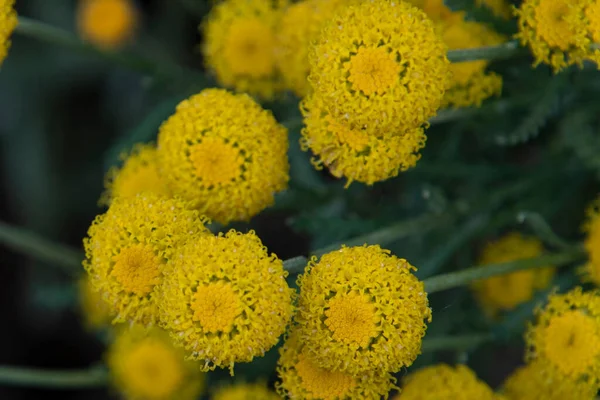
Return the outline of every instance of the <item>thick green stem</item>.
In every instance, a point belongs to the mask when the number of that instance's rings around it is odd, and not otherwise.
[[[447,56],[451,62],[460,62],[480,60],[493,60],[510,58],[520,54],[525,54],[526,50],[520,47],[518,41],[514,40],[499,45],[479,47],[477,48],[452,50],[448,51]]]
[[[443,350],[466,350],[470,348],[474,348],[484,343],[492,341],[494,338],[492,334],[486,333],[480,334],[471,334],[459,336],[453,336],[434,338],[424,338],[422,345],[422,352],[431,352]]]
[[[101,367],[93,368],[86,370],[54,370],[34,369],[5,366],[0,366],[0,385],[22,386],[39,388],[56,389],[71,389],[92,388],[106,386],[108,379],[107,373],[105,369]]]
[[[546,254],[538,257],[510,262],[473,267],[460,271],[438,275],[425,280],[424,281],[426,293],[432,293],[469,284],[477,280],[505,274],[517,271],[553,266],[557,267],[577,261],[581,260],[585,257],[585,253],[579,249],[575,249],[567,252],[552,254]]]

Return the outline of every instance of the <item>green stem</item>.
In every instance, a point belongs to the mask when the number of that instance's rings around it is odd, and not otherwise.
[[[438,275],[424,280],[425,289],[428,294],[465,285],[469,284],[477,280],[488,278],[517,271],[553,266],[557,267],[583,259],[586,253],[579,249],[575,249],[567,252],[552,254],[546,254],[533,258],[503,263],[471,267],[461,271],[454,272]]]
[[[0,366],[0,384],[15,386],[22,386],[42,388],[67,389],[93,388],[106,386],[108,379],[107,373],[105,369],[100,367],[83,370],[52,370],[21,368],[21,367]]]
[[[459,336],[453,336],[433,338],[424,338],[422,345],[422,352],[431,352],[443,350],[466,350],[470,348],[474,348],[484,343],[492,341],[494,338],[493,334],[485,333],[479,334],[470,334]]]
[[[36,234],[12,226],[0,221],[0,242],[10,248],[16,251],[43,261],[63,267],[62,269],[70,275],[76,276],[81,268],[81,263],[84,258],[84,254],[79,250],[66,246],[52,242]]]
[[[446,55],[451,62],[460,62],[482,60],[493,60],[510,58],[517,55],[526,53],[526,50],[520,47],[518,41],[514,40],[493,46],[485,46],[476,48],[451,50]]]

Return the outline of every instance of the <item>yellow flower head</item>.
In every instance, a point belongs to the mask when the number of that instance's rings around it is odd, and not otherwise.
[[[490,61],[481,60],[476,61],[453,63],[449,66],[453,76],[443,100],[444,106],[461,107],[480,106],[483,100],[495,95],[500,95],[502,87],[502,77],[495,73],[485,71]],[[449,49],[463,49],[494,45],[504,42],[505,38],[493,31],[483,24],[471,21],[466,21],[462,19],[458,19],[453,22],[446,24],[441,28],[443,39]]]
[[[309,96],[302,101],[302,108],[305,126],[302,130],[301,146],[305,150],[309,149],[317,156],[311,161],[318,170],[325,165],[335,177],[339,178],[343,177],[347,178],[347,187],[355,180],[369,185],[398,175],[399,171],[404,171],[415,166],[420,157],[419,150],[425,146],[426,137],[423,128],[419,127],[408,130],[402,133],[398,132],[378,136],[358,128],[351,128],[328,114],[323,99],[316,96]]]
[[[392,375],[386,372],[368,372],[358,377],[354,377],[346,372],[336,371],[331,371],[324,369],[310,359],[304,350],[297,331],[293,331],[286,340],[280,352],[277,370],[280,380],[275,387],[282,398],[312,400],[339,400],[370,399],[377,400],[387,396],[388,392],[395,387],[395,380]]]
[[[310,68],[308,57],[310,44],[318,39],[323,23],[334,15],[339,8],[347,5],[356,0],[303,0],[288,7],[281,19],[278,26],[276,59],[284,81],[286,88],[291,89],[298,97],[303,97],[309,93],[309,84],[307,78]]]
[[[534,67],[541,63],[550,64],[556,73],[570,65],[582,63],[584,59],[594,57],[594,51],[591,47],[590,25],[586,17],[586,7],[596,0],[525,0],[515,12],[519,20],[519,32],[516,36],[523,45],[529,46],[535,59]]]
[[[510,2],[506,0],[476,0],[477,4],[481,6],[489,8],[495,16],[505,19],[510,19],[512,15]]]
[[[87,277],[82,279],[78,283],[80,307],[83,319],[87,328],[92,329],[97,329],[109,325],[112,319],[111,310],[110,306],[104,301],[99,293],[95,291],[88,278]]]
[[[600,386],[600,294],[596,292],[584,292],[578,287],[563,295],[553,295],[549,297],[547,306],[542,310],[537,310],[537,319],[535,325],[529,326],[525,336],[527,347],[526,358],[529,362],[536,360],[549,365],[557,372],[557,377],[564,377],[574,380],[584,380],[593,385]]]
[[[519,305],[532,299],[536,290],[544,289],[550,284],[555,272],[555,267],[550,267],[519,271],[478,281],[473,286],[476,297],[483,308],[490,316],[494,316],[500,312],[512,310]],[[493,242],[488,243],[484,249],[479,262],[482,266],[531,258],[541,255],[544,249],[542,244],[537,238],[527,238],[516,232],[512,232]]]
[[[167,261],[172,257],[174,250],[186,240],[196,235],[205,235],[208,231],[204,226],[205,221],[197,211],[188,209],[187,204],[180,200],[161,197],[149,192],[130,198],[115,198],[107,212],[96,217],[88,231],[89,237],[83,239],[87,258],[84,262],[84,266],[94,287],[111,306],[111,312],[116,315],[116,322],[130,321],[146,325],[155,322],[158,311],[154,299],[162,279],[163,270]]]
[[[474,372],[464,365],[457,365],[455,368],[445,364],[440,364],[423,368],[415,372],[410,374],[404,379],[400,394],[393,399],[396,400],[499,400],[502,398],[495,394],[487,384],[478,379]]]
[[[309,55],[311,70],[308,78],[314,91],[328,107],[328,113],[337,120],[353,126],[358,126],[368,132],[401,132],[419,127],[435,114],[441,103],[449,77],[446,47],[435,31],[433,24],[424,12],[403,1],[373,0],[345,7],[325,23],[319,39],[314,44]]]
[[[232,88],[240,92],[246,92],[267,99],[273,98],[275,94],[283,88],[282,80],[276,65],[276,26],[281,17],[285,0],[225,0],[214,6],[202,27],[204,39],[203,51],[207,66],[214,71],[219,81],[225,86]]]
[[[283,270],[283,263],[274,255],[270,255],[254,232],[243,234],[232,230],[226,234],[201,236],[187,243],[171,261],[169,273],[165,278],[159,304],[162,322],[177,343],[185,347],[191,359],[200,361],[199,366],[204,371],[213,370],[217,367],[228,367],[232,373],[235,362],[251,362],[255,356],[261,356],[278,342],[279,337],[284,331],[292,315],[293,308],[292,304],[293,290],[288,287],[285,279],[287,272]]]
[[[105,181],[105,191],[101,198],[101,203],[109,205],[112,198],[117,197],[132,197],[144,192],[151,192],[168,197],[170,194],[165,182],[159,174],[157,148],[151,144],[137,144],[129,155],[122,155],[125,164],[120,168],[111,168],[107,174]]]
[[[335,371],[343,371],[353,375],[357,375],[370,371],[396,372],[402,367],[411,365],[421,350],[421,342],[426,330],[425,320],[431,321],[431,312],[423,285],[411,272],[416,269],[405,260],[397,258],[378,246],[343,247],[339,250],[323,255],[319,262],[314,257],[298,280],[300,290],[299,303],[296,319],[306,354],[321,367]]]
[[[588,261],[583,270],[586,280],[592,281],[595,285],[600,285],[600,200],[596,200],[586,211],[587,219],[583,228],[586,234],[586,238],[584,244],[586,250],[588,254]]]
[[[7,55],[10,44],[10,37],[18,22],[16,13],[13,7],[14,3],[14,0],[0,0],[0,68]]]
[[[204,386],[204,374],[200,372],[195,364],[184,360],[184,355],[181,349],[175,348],[167,333],[156,327],[147,330],[137,325],[119,329],[115,340],[108,349],[107,362],[113,382],[118,389],[130,400],[192,400],[197,398]]]
[[[240,221],[248,220],[274,202],[274,194],[287,187],[289,167],[287,158],[288,140],[286,129],[277,122],[269,111],[263,109],[246,94],[235,95],[220,89],[208,89],[180,103],[175,113],[161,126],[158,139],[158,154],[161,171],[173,193],[187,200],[209,217],[223,224],[233,220]]]
[[[248,383],[244,383],[220,388],[211,396],[211,400],[279,400],[280,398],[276,393],[268,389],[265,385],[256,383],[252,384]]]
[[[525,366],[518,368],[505,382],[503,386],[503,392],[509,400],[530,400],[534,399],[555,400],[575,399],[580,400],[595,400],[598,389],[589,383],[583,380],[575,380],[557,376],[551,372],[548,365],[541,361],[537,360]]]
[[[137,24],[138,16],[133,0],[80,0],[77,15],[77,19],[78,27],[81,37],[89,41],[94,44],[104,48],[116,48],[124,44],[127,40],[131,39]]]

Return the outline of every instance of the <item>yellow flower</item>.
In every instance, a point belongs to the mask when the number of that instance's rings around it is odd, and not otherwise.
[[[280,398],[276,393],[270,390],[264,385],[256,383],[254,384],[244,383],[223,387],[217,390],[211,398],[211,400],[279,400]]]
[[[154,301],[166,262],[172,257],[174,250],[186,240],[196,235],[205,235],[208,231],[204,226],[205,219],[196,211],[188,209],[186,203],[177,199],[164,198],[149,192],[130,198],[115,198],[107,212],[96,217],[88,232],[89,237],[83,239],[87,258],[84,262],[91,284],[111,306],[111,312],[116,315],[115,322],[131,321],[146,325],[154,323],[157,318],[158,311]]]
[[[536,290],[544,289],[550,284],[555,272],[555,267],[549,267],[530,270],[519,271],[478,281],[473,286],[476,297],[483,308],[491,317],[501,312],[512,310],[519,305],[532,299]],[[514,232],[508,234],[497,240],[487,244],[480,258],[480,265],[496,264],[531,258],[541,255],[544,249],[542,244],[538,239],[524,237],[520,233]]]
[[[557,377],[575,380],[583,380],[596,387],[600,388],[600,296],[598,292],[584,292],[578,287],[563,295],[553,295],[549,297],[548,303],[544,309],[536,312],[537,319],[535,325],[529,326],[525,336],[527,346],[526,359],[530,362],[537,360],[550,366],[557,371]]]
[[[323,255],[318,263],[314,257],[298,280],[300,291],[298,310],[296,317],[300,335],[307,355],[321,367],[335,371],[344,371],[355,376],[370,371],[395,372],[411,364],[420,353],[422,339],[426,330],[425,321],[431,321],[431,312],[423,285],[411,272],[416,269],[405,260],[397,258],[378,246],[343,247],[339,250]]]
[[[357,126],[369,133],[389,132],[402,134],[407,130],[418,128],[435,114],[441,103],[449,77],[449,63],[446,57],[446,46],[435,32],[433,24],[422,11],[403,1],[373,0],[345,7],[325,24],[319,39],[314,44],[309,55],[311,70],[308,78],[315,93],[327,107],[328,114],[336,120],[349,126]]]
[[[311,161],[317,169],[321,169],[324,164],[336,178],[347,177],[347,187],[355,180],[369,185],[398,175],[399,171],[404,171],[415,166],[420,157],[419,150],[425,146],[426,137],[422,128],[418,127],[401,133],[387,134],[378,136],[357,128],[351,128],[330,116],[322,99],[314,96],[309,96],[301,103],[305,126],[302,130],[301,146],[305,151],[309,149],[317,156]]]
[[[445,364],[437,364],[437,365],[426,367],[408,375],[404,380],[401,389],[401,393],[394,398],[394,400],[499,400],[503,397],[495,394],[487,384],[478,379],[474,372],[464,365],[457,365],[455,368]]]
[[[600,285],[600,199],[592,203],[586,212],[587,216],[586,222],[583,227],[586,234],[586,238],[584,244],[586,250],[588,254],[588,261],[582,271],[585,275],[586,280],[590,281],[597,285]]]
[[[7,55],[11,43],[10,41],[10,37],[18,22],[16,13],[13,7],[14,3],[14,0],[0,0],[0,68]]]
[[[549,366],[543,362],[538,360],[517,369],[505,382],[503,386],[503,393],[511,400],[530,400],[534,399],[555,400],[575,399],[580,400],[592,400],[596,398],[597,388],[582,380],[574,380],[558,377],[550,371]]]
[[[184,360],[183,350],[175,348],[167,333],[156,327],[147,330],[137,325],[119,329],[115,340],[108,349],[107,362],[114,385],[130,400],[192,400],[197,398],[204,386],[204,375],[200,372],[195,364]]]
[[[94,44],[104,48],[116,48],[122,45],[129,40],[132,36],[136,27],[138,18],[137,11],[134,4],[131,0],[80,0],[77,12],[77,21],[80,34],[84,39],[89,41]]]
[[[450,23],[456,19],[463,19],[465,12],[453,12],[450,8],[446,6],[444,0],[409,0],[409,2],[422,9],[427,15],[430,18],[435,22],[446,22]]]
[[[280,351],[280,357],[277,370],[280,380],[276,385],[277,390],[282,398],[310,400],[323,400],[370,399],[377,400],[387,396],[388,392],[395,387],[395,380],[391,374],[384,372],[368,372],[356,377],[340,371],[335,372],[324,369],[311,360],[304,349],[297,331],[293,331],[286,340]]]
[[[450,67],[453,77],[444,97],[443,106],[457,107],[480,106],[483,100],[495,95],[500,95],[502,88],[502,77],[495,73],[485,71],[490,61],[481,60],[466,62],[452,63]],[[504,42],[505,38],[488,28],[483,24],[471,21],[466,21],[462,19],[458,19],[445,25],[442,29],[442,36],[449,49],[463,49],[494,45]]]
[[[188,242],[171,261],[169,272],[165,278],[159,303],[161,314],[161,322],[170,332],[176,343],[185,347],[191,359],[200,361],[199,366],[204,371],[228,367],[232,373],[235,362],[251,362],[255,356],[261,356],[278,342],[278,338],[284,331],[292,315],[293,308],[292,304],[293,290],[288,287],[285,278],[288,274],[283,269],[283,263],[274,255],[270,255],[254,232],[243,234],[232,230],[225,235],[214,236],[210,235],[201,236]]]
[[[161,126],[158,139],[158,154],[161,171],[173,193],[187,200],[209,217],[223,224],[233,221],[243,221],[247,220],[274,203],[274,194],[287,188],[289,166],[287,158],[288,140],[286,129],[277,123],[270,112],[263,109],[247,95],[235,95],[220,89],[208,89],[180,103],[175,113]]]
[[[219,81],[225,86],[233,88],[237,91],[249,93],[267,99],[273,98],[275,94],[283,88],[282,80],[276,65],[275,53],[276,49],[276,27],[283,10],[282,6],[287,1],[259,0],[226,0],[213,7],[202,27],[204,40],[203,51],[207,66],[214,71]]]
[[[284,81],[286,88],[291,89],[298,97],[303,97],[309,93],[309,84],[307,78],[310,68],[308,57],[310,44],[318,39],[322,26],[327,19],[331,18],[338,9],[357,0],[303,0],[288,7],[278,25],[276,60]]]
[[[591,47],[591,42],[589,27],[585,13],[586,6],[595,0],[525,0],[519,9],[515,12],[519,20],[519,32],[516,36],[523,45],[529,46],[535,59],[534,66],[544,63],[551,65],[554,71],[558,72],[570,65],[576,64],[581,65],[584,59],[594,58],[594,51]]]
[[[78,282],[79,296],[81,313],[87,328],[94,329],[102,328],[110,324],[112,319],[111,310],[108,304],[104,301],[99,293],[95,291],[88,278],[83,278]]]
[[[151,192],[169,197],[170,193],[165,182],[159,174],[157,148],[151,144],[137,144],[129,155],[122,155],[125,164],[120,168],[111,168],[107,174],[105,181],[105,191],[101,198],[101,203],[109,205],[112,198],[117,197],[132,197],[144,192]]]
[[[506,0],[477,0],[477,5],[489,8],[492,12],[492,13],[498,17],[505,19],[510,19],[512,14],[511,9],[511,4]]]

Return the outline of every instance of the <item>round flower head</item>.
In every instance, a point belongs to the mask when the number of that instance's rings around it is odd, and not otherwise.
[[[199,366],[204,371],[228,367],[232,373],[235,362],[251,362],[255,356],[261,356],[278,342],[278,338],[285,330],[293,311],[292,300],[293,290],[288,287],[282,261],[274,255],[270,255],[254,232],[242,234],[233,230],[224,235],[214,236],[202,236],[188,242],[171,261],[169,273],[165,278],[159,303],[162,323],[171,333],[175,341],[186,348],[191,359],[200,361]]]
[[[107,362],[112,380],[117,389],[125,395],[127,399],[136,400],[192,400],[197,398],[204,386],[204,374],[200,372],[195,364],[184,360],[184,355],[181,349],[175,348],[167,333],[155,327],[148,330],[137,325],[130,327],[119,329],[115,340],[108,349]]]
[[[87,277],[82,279],[78,282],[79,296],[81,313],[87,328],[92,329],[102,328],[109,325],[112,319],[111,310],[110,306],[103,300],[99,292],[95,291],[88,278]]]
[[[512,14],[511,9],[511,3],[507,0],[476,0],[476,3],[480,6],[486,7],[490,9],[493,14],[498,17],[505,19],[510,19]]]
[[[151,192],[169,197],[170,193],[162,177],[159,175],[157,150],[155,146],[150,144],[137,144],[129,155],[122,155],[124,163],[121,168],[112,168],[107,174],[105,181],[105,191],[101,198],[101,203],[109,205],[112,198],[117,197],[133,197],[144,192]]]
[[[555,272],[555,267],[550,267],[529,270],[525,270],[497,276],[475,282],[473,286],[477,299],[483,308],[491,317],[501,312],[512,310],[519,305],[532,299],[536,290],[544,289],[550,284]],[[531,258],[541,255],[544,249],[542,243],[536,238],[527,238],[516,232],[512,232],[493,242],[487,244],[480,258],[480,265],[496,264]]]
[[[14,3],[14,0],[0,0],[0,68],[7,55],[10,44],[10,37],[17,24],[17,15],[13,7]]]
[[[412,363],[420,352],[422,339],[426,330],[425,320],[431,321],[431,312],[423,285],[411,272],[416,269],[405,260],[397,258],[378,246],[343,247],[339,250],[323,255],[318,263],[314,257],[298,280],[300,291],[298,310],[296,317],[301,340],[305,347],[306,355],[322,367],[334,371],[343,371],[355,376],[372,371],[395,372]]]
[[[138,17],[136,8],[132,0],[80,0],[77,13],[77,21],[80,34],[84,39],[94,44],[104,48],[116,48],[122,45],[132,37],[137,23]]]
[[[279,400],[280,398],[276,393],[270,390],[264,385],[256,383],[254,384],[245,383],[241,384],[237,384],[232,386],[228,386],[220,388],[211,396],[211,400]]]
[[[276,26],[282,14],[283,6],[288,1],[280,0],[226,0],[214,5],[202,27],[204,40],[203,51],[207,66],[214,71],[218,80],[225,86],[232,88],[240,92],[246,92],[267,99],[273,98],[275,94],[283,88],[281,77],[276,66]]]
[[[369,185],[398,175],[399,171],[404,171],[415,166],[420,157],[419,150],[425,146],[426,137],[423,128],[419,127],[405,131],[377,136],[362,129],[352,128],[328,114],[323,99],[315,96],[309,96],[301,103],[305,126],[302,130],[301,146],[305,151],[309,149],[317,156],[311,161],[317,169],[321,169],[324,164],[336,178],[346,177],[348,186],[355,180]]]
[[[583,380],[574,380],[562,377],[558,377],[549,370],[549,366],[538,360],[517,369],[505,382],[503,386],[503,392],[509,400],[530,400],[534,399],[555,400],[575,399],[580,400],[595,400],[598,389],[589,383]]]
[[[282,398],[288,398],[294,400],[323,400],[368,399],[378,400],[387,396],[388,392],[395,387],[395,380],[391,374],[377,372],[365,373],[358,377],[354,377],[347,373],[338,371],[334,372],[324,369],[310,359],[304,350],[297,331],[293,331],[289,336],[280,350],[280,358],[278,362],[277,372],[280,379],[276,386],[278,392]]]
[[[516,12],[519,21],[519,32],[516,36],[523,45],[529,46],[535,59],[534,66],[543,63],[551,65],[556,73],[570,65],[582,63],[585,58],[594,58],[594,51],[591,46],[592,42],[590,35],[589,24],[586,17],[586,5],[590,4],[595,0],[525,0]]]
[[[446,47],[439,36],[435,33],[433,24],[422,11],[404,1],[372,0],[345,7],[324,25],[319,40],[315,42],[309,55],[310,67],[309,81],[316,95],[322,98],[333,118],[364,129],[368,132],[392,132],[416,128],[426,123],[429,118],[435,115],[441,103],[449,77]]]
[[[209,217],[223,224],[233,220],[240,221],[248,220],[274,202],[274,194],[287,187],[289,167],[287,158],[288,140],[286,129],[277,123],[270,112],[263,109],[247,95],[235,95],[220,89],[208,89],[180,103],[172,116],[161,126],[158,139],[158,153],[161,172],[173,193],[187,200]]]
[[[548,303],[544,309],[536,312],[537,319],[535,325],[529,326],[525,336],[527,346],[526,357],[527,361],[538,360],[555,370],[557,377],[585,381],[597,388],[600,386],[600,294],[596,292],[584,292],[578,287],[563,295],[553,295],[549,297]]]
[[[588,254],[588,261],[583,270],[586,280],[592,281],[595,285],[600,285],[600,200],[597,200],[586,210],[587,218],[584,228],[586,234],[586,238],[584,244],[586,250]]]
[[[480,106],[482,101],[492,96],[500,94],[502,87],[502,77],[495,73],[485,71],[490,61],[482,60],[475,61],[452,63],[449,68],[452,73],[452,79],[444,97],[443,103],[446,107],[450,106],[456,107]],[[449,49],[463,49],[494,45],[504,42],[505,38],[480,23],[458,19],[442,27],[442,36]]]
[[[473,371],[466,366],[458,364],[455,368],[445,364],[440,364],[432,366],[423,368],[415,372],[410,374],[404,379],[400,394],[395,397],[394,400],[498,400],[503,398],[495,394],[487,384],[479,380]]]
[[[111,312],[116,315],[115,322],[131,321],[146,325],[154,323],[157,318],[157,310],[154,298],[158,289],[166,262],[172,257],[174,250],[190,237],[207,234],[208,230],[204,226],[205,221],[197,211],[186,208],[187,204],[180,200],[161,197],[155,194],[149,192],[130,198],[115,198],[107,212],[96,217],[88,231],[89,236],[83,240],[87,258],[84,262],[84,266],[94,287],[111,306]]]

